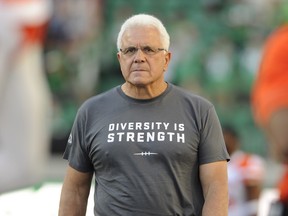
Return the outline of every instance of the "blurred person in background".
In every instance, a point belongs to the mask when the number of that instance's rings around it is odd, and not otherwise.
[[[226,125],[222,127],[223,131],[224,138],[228,153],[230,154],[230,161],[228,164],[228,175],[229,197],[229,216],[257,216],[258,204],[259,198],[261,193],[264,180],[264,173],[265,169],[264,160],[259,156],[255,154],[247,153],[241,150],[241,146],[239,136],[235,128],[230,125]]]
[[[51,2],[48,0],[0,0],[0,104],[0,193],[15,189],[42,181],[44,171],[49,154],[49,126],[48,122],[50,107],[50,94],[43,69],[42,54],[42,41],[44,37],[47,24],[51,14]]]
[[[100,85],[105,84],[105,80],[100,80],[100,65],[100,60],[105,55],[112,56],[106,50],[105,54],[100,52],[102,45],[105,46],[101,38],[103,33],[102,22],[104,9],[102,0],[54,0],[53,5],[53,15],[49,21],[46,38],[45,37],[44,49],[45,69],[53,98],[52,117],[51,151],[52,155],[58,154],[62,154],[65,148],[66,144],[78,105],[97,91]]]
[[[280,194],[280,205],[278,205],[282,215],[288,215],[288,137],[288,24],[285,24],[275,29],[267,39],[264,47],[262,59],[259,69],[252,91],[252,109],[254,116],[256,122],[263,131],[266,136],[271,148],[272,156],[284,165],[284,172],[280,180],[278,187]]]
[[[150,15],[141,14],[133,16],[124,22],[118,35],[117,45],[118,51],[117,55],[125,83],[94,97],[85,102],[78,111],[64,155],[69,162],[61,193],[59,216],[72,215],[85,215],[92,178],[95,173],[94,214],[103,216],[118,215],[126,216],[131,215],[143,216],[160,215],[183,215],[223,216],[227,215],[228,207],[227,163],[228,157],[219,121],[213,105],[201,97],[188,92],[165,81],[164,74],[168,67],[171,56],[169,49],[170,37],[161,21]]]

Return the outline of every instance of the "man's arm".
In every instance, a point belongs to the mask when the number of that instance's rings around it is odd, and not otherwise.
[[[227,165],[227,161],[221,161],[205,164],[200,166],[200,178],[202,185],[204,196],[205,202],[203,207],[202,216],[228,216],[228,205],[229,201],[228,188]]]
[[[91,182],[93,175],[93,173],[83,173],[76,170],[70,166],[68,166],[66,175],[63,184],[61,193],[59,210],[58,215],[61,216],[85,216],[86,213],[87,203],[88,198],[90,190]]]

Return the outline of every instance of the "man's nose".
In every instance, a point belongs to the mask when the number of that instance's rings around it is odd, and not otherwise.
[[[134,62],[139,63],[140,62],[144,62],[145,60],[145,55],[143,51],[139,48],[136,53],[135,55]]]

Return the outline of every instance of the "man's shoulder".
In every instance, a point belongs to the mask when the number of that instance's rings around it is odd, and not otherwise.
[[[171,84],[174,94],[178,94],[176,95],[181,98],[189,101],[195,103],[199,103],[204,104],[209,106],[213,106],[213,104],[206,98],[198,93],[194,92],[191,90],[186,89],[182,87]]]
[[[117,95],[117,87],[115,87],[111,89],[100,93],[89,98],[84,101],[81,105],[79,109],[80,110],[87,110],[94,109],[97,107],[102,108],[102,106],[107,106],[107,104],[115,102],[115,99],[120,95]]]

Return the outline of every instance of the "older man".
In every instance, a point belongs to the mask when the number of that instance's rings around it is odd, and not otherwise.
[[[166,82],[163,76],[170,62],[171,54],[169,50],[169,36],[161,21],[150,15],[141,14],[133,16],[124,22],[118,36],[117,46],[119,51],[117,55],[125,83],[109,91],[94,97],[85,102],[78,112],[64,156],[69,162],[67,173],[63,186],[60,204],[59,215],[85,215],[86,206],[93,172],[95,175],[95,204],[94,211],[95,215],[149,216],[154,215],[201,215],[226,216],[228,207],[227,166],[228,155],[217,115],[212,104],[206,100]]]

